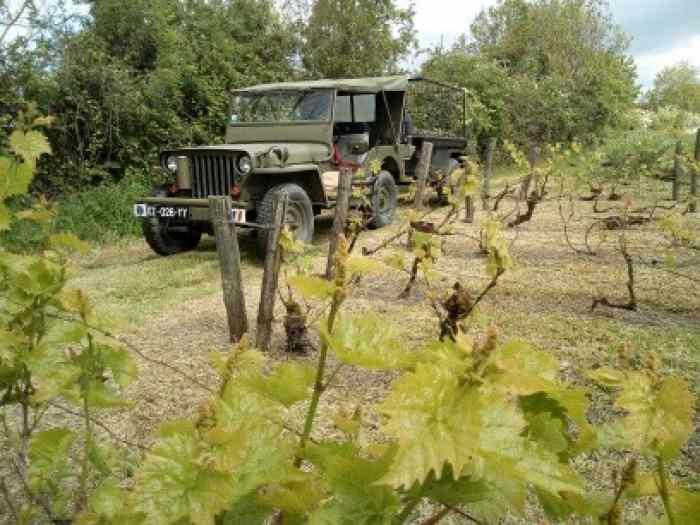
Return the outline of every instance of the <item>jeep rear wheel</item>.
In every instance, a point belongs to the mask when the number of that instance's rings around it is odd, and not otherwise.
[[[313,238],[314,228],[314,215],[312,203],[306,191],[297,184],[288,183],[276,186],[268,190],[256,211],[256,222],[262,225],[270,225],[273,221],[273,204],[277,193],[286,193],[288,197],[285,222],[294,233],[296,239],[309,244]],[[262,228],[257,234],[257,248],[260,255],[264,256],[267,250],[268,230]]]
[[[184,223],[172,224],[170,220],[156,217],[150,217],[142,220],[142,228],[146,242],[153,251],[159,255],[164,256],[168,256],[195,249],[198,245],[201,238],[201,231],[193,228],[191,224]],[[157,197],[163,197],[167,196],[167,192],[163,189],[157,189],[152,194]]]
[[[398,191],[395,184],[393,176],[388,171],[382,170],[378,175],[374,185],[371,200],[371,206],[372,220],[369,225],[370,228],[374,229],[386,226],[392,223],[396,209],[398,200]]]

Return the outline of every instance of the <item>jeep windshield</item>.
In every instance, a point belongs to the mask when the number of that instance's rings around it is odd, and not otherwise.
[[[242,92],[233,94],[230,125],[244,124],[267,123],[322,122],[330,121],[332,90],[293,91],[285,90],[280,91],[249,93]]]

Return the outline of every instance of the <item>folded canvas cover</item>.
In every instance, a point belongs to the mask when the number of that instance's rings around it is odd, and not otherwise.
[[[383,91],[404,91],[408,88],[409,82],[409,76],[389,76],[385,77],[373,77],[349,79],[324,79],[309,81],[288,82],[261,84],[237,90],[241,92],[258,92],[288,90],[331,89],[349,92],[364,93],[377,93]]]

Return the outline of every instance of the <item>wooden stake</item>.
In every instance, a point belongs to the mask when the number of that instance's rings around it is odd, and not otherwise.
[[[415,208],[420,211],[424,208],[424,196],[431,164],[431,160],[433,148],[433,144],[426,141],[422,143],[419,160],[416,170],[416,176],[417,182],[415,199],[414,204]]]
[[[674,160],[673,174],[672,189],[672,200],[677,201],[679,200],[680,186],[682,172],[681,167],[682,145],[682,141],[679,140],[676,145]]]
[[[336,204],[332,235],[330,240],[325,277],[330,280],[334,278],[335,257],[339,236],[344,235],[347,219],[350,198],[352,191],[352,170],[346,167],[342,167],[339,174],[338,191],[336,200]]]
[[[489,209],[490,190],[490,182],[492,177],[494,152],[496,144],[496,139],[493,138],[488,141],[485,157],[485,166],[482,187],[482,209],[486,211]]]
[[[696,166],[696,168],[690,170],[690,197],[691,201],[688,210],[689,212],[694,213],[697,211],[697,202],[698,170],[700,166]],[[700,129],[697,130],[696,140],[694,156],[696,163],[700,165]]]
[[[269,350],[272,332],[272,325],[281,258],[281,249],[279,245],[279,240],[286,215],[288,196],[285,192],[279,192],[274,195],[273,208],[273,220],[268,237],[260,301],[257,320],[256,341],[256,348],[265,351]]]
[[[227,313],[227,317],[231,342],[236,342],[248,331],[248,325],[241,274],[240,255],[236,228],[231,215],[232,206],[230,197],[215,196],[208,199],[211,220],[213,224],[222,277],[223,300]]]
[[[473,199],[472,195],[467,195],[465,199],[465,210],[464,223],[474,223],[474,210]]]

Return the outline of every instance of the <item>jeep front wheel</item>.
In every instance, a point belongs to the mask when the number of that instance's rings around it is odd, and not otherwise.
[[[184,223],[172,224],[170,219],[159,218],[155,217],[150,217],[142,220],[142,228],[145,240],[151,249],[160,256],[168,256],[187,251],[194,250],[198,245],[201,238],[201,231],[193,228],[191,224]],[[154,191],[153,195],[157,197],[163,197],[167,195],[166,190],[158,189]]]
[[[314,228],[314,215],[312,203],[308,195],[304,189],[295,183],[277,185],[266,192],[256,211],[256,222],[262,225],[271,225],[273,221],[273,204],[277,193],[286,193],[288,197],[285,222],[293,232],[296,239],[309,244],[313,238]],[[268,230],[262,228],[257,234],[257,246],[259,254],[264,255],[267,250]]]

